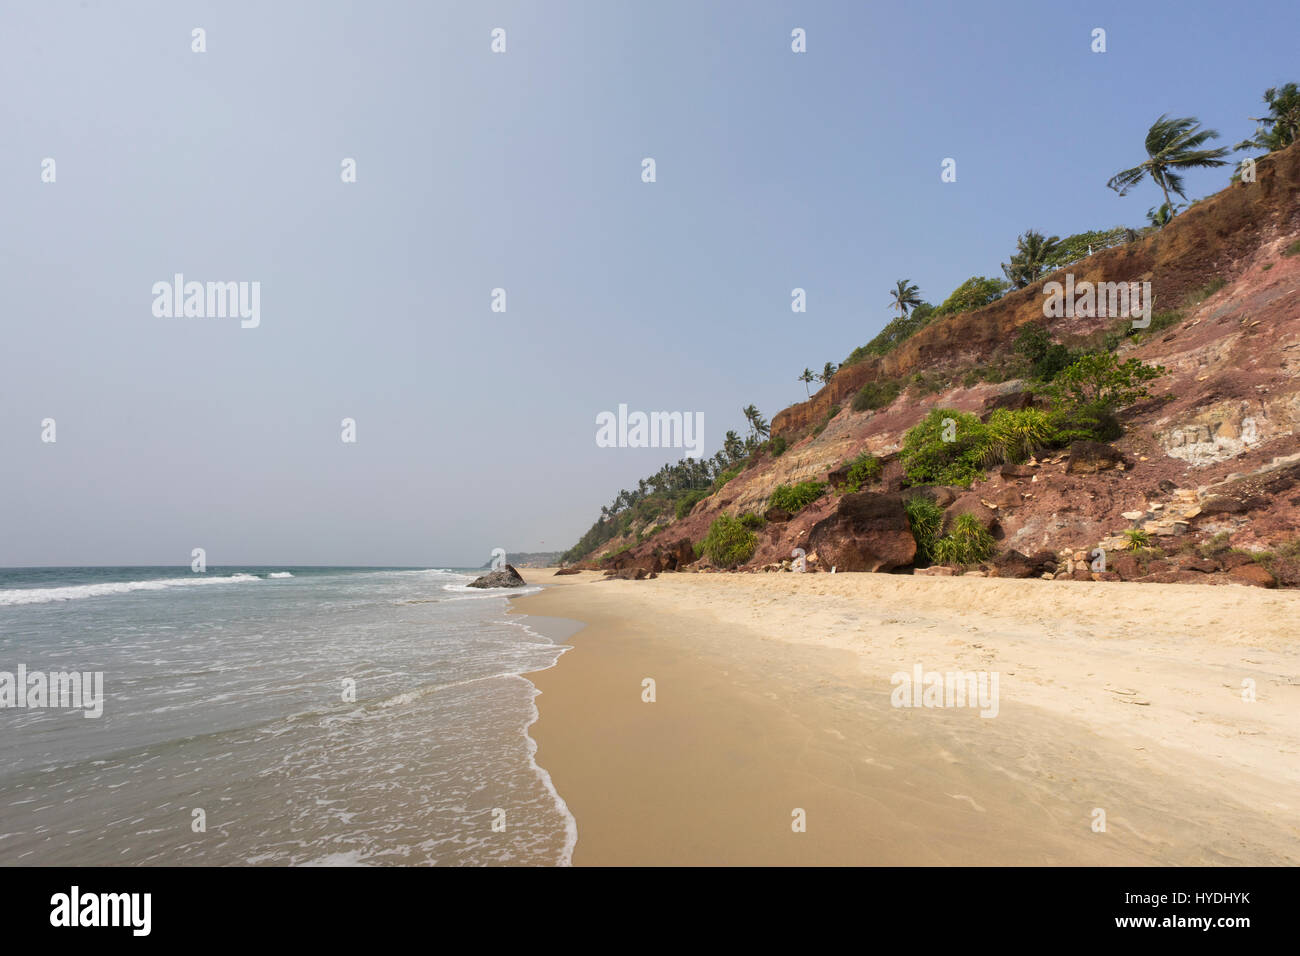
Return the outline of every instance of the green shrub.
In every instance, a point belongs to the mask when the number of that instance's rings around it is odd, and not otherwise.
[[[902,384],[896,380],[867,382],[856,394],[851,405],[852,410],[858,412],[880,409],[892,403],[902,391]]]
[[[1217,533],[1201,544],[1197,550],[1201,557],[1210,558],[1230,550],[1230,532],[1222,531]]]
[[[918,494],[907,499],[904,504],[913,537],[917,546],[916,563],[922,564],[934,562],[933,548],[938,536],[944,511],[926,496]]]
[[[1291,256],[1300,255],[1300,239],[1291,243],[1282,253],[1283,256]]]
[[[1057,433],[1048,414],[1035,407],[1018,410],[999,409],[992,414],[986,426],[986,434],[984,462],[990,465],[1006,462],[1022,463],[1041,449],[1059,444]]]
[[[740,516],[739,521],[741,525],[750,530],[759,530],[766,526],[766,520],[762,515],[755,513],[745,513]]]
[[[1289,588],[1300,587],[1300,538],[1296,538],[1284,543],[1272,551],[1253,554],[1254,560],[1275,576],[1280,586]]]
[[[715,479],[714,486],[715,491],[722,488],[727,483],[738,475],[744,466],[737,466],[722,473]]]
[[[1010,284],[1002,280],[979,276],[975,276],[965,281],[939,306],[934,311],[934,317],[972,311],[989,304],[999,298],[1010,288]]]
[[[1135,552],[1149,546],[1151,539],[1150,533],[1142,529],[1128,529],[1124,531],[1124,536],[1126,540],[1125,549],[1131,551]]]
[[[1216,277],[1204,285],[1188,294],[1183,301],[1184,306],[1194,306],[1204,301],[1228,284],[1224,277]]]
[[[1152,314],[1149,327],[1135,330],[1138,335],[1156,333],[1183,321],[1184,315],[1180,310],[1168,310]]]
[[[996,543],[990,532],[984,528],[974,516],[969,514],[961,514],[957,518],[950,533],[936,541],[933,546],[934,561],[945,564],[966,565],[978,563],[991,557],[995,550]]]
[[[949,386],[949,379],[945,374],[937,372],[917,372],[909,381],[909,386],[914,389],[922,396],[939,393]]]
[[[865,345],[854,350],[841,366],[841,368],[852,365],[869,356],[882,356],[887,354],[928,324],[935,316],[935,308],[930,304],[924,302],[912,309],[910,314],[892,319],[884,327],[881,332]]]
[[[848,493],[857,493],[864,485],[874,483],[881,475],[883,466],[879,458],[869,453],[864,452],[848,464],[848,470],[846,480],[840,489]]]
[[[1123,428],[1114,409],[1105,405],[1090,405],[1076,408],[1055,408],[1049,415],[1054,434],[1053,446],[1064,446],[1078,440],[1105,442],[1114,441],[1123,435]]]
[[[1023,361],[1031,378],[1048,383],[1060,372],[1072,363],[1074,356],[1066,346],[1053,342],[1050,335],[1042,325],[1032,322],[1021,327],[1016,339],[1013,348]]]
[[[743,525],[741,521],[726,515],[721,515],[713,522],[700,546],[700,553],[707,557],[716,566],[729,568],[745,562],[752,556],[757,547],[757,536]]]
[[[900,455],[907,480],[913,484],[947,484],[968,486],[973,479],[983,476],[983,463],[987,441],[987,427],[974,415],[952,409],[936,408],[905,434]]]
[[[769,500],[769,507],[778,507],[793,515],[821,497],[825,490],[826,486],[824,482],[807,481],[791,486],[781,485],[774,489]]]
[[[770,441],[769,448],[773,457],[780,457],[786,451],[788,446],[785,436],[779,436]]]
[[[1050,391],[1061,409],[1082,409],[1087,408],[1117,410],[1144,398],[1151,397],[1145,384],[1164,373],[1164,367],[1147,365],[1134,357],[1121,363],[1113,354],[1098,352],[1081,356],[1066,369],[1056,376]]]
[[[694,490],[688,492],[683,496],[677,500],[675,507],[675,515],[678,520],[682,520],[687,516],[697,503],[707,497],[710,493],[706,490]]]

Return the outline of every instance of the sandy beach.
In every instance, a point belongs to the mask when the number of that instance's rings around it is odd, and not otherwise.
[[[563,577],[535,570],[527,576],[547,589],[511,603],[544,630],[547,616],[586,622],[555,667],[529,676],[538,687],[537,757],[578,821],[575,865],[764,864],[893,865],[1271,865],[1300,863],[1300,594],[1242,587],[1170,586],[867,574],[665,575],[644,582],[607,581],[594,571]],[[891,706],[892,675],[923,670],[997,676],[996,717],[970,706]],[[654,702],[644,700],[646,678],[654,680]]]

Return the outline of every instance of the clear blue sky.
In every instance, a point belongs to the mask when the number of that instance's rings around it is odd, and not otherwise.
[[[68,3],[51,1],[0,6],[0,250],[5,334],[0,353],[0,565],[188,563],[192,547],[206,547],[209,563],[480,564],[495,546],[523,550],[568,548],[615,493],[679,454],[595,446],[595,415],[618,408],[703,411],[710,453],[751,401],[769,416],[805,394],[797,373],[842,359],[889,320],[887,289],[906,276],[934,303],[971,274],[996,275],[1017,235],[1030,227],[1056,234],[1140,222],[1160,193],[1148,183],[1121,199],[1104,186],[1112,173],[1142,160],[1144,131],[1161,112],[1198,117],[1232,145],[1252,132],[1264,88],[1300,78],[1295,1],[1126,3],[576,3]],[[190,279],[261,281],[261,327],[241,330],[236,320],[155,318],[150,287],[179,271]],[[1227,183],[1225,170],[1190,174],[1189,196],[1206,195]],[[790,313],[790,289],[807,289],[808,314]],[[357,158],[358,183],[340,183],[342,158]],[[508,312],[489,312],[492,288],[507,288]],[[489,52],[492,28],[507,29],[507,54]],[[1092,28],[1106,28],[1108,53],[1089,52]],[[807,30],[808,53],[790,53],[792,28]],[[958,182],[940,183],[942,158],[957,159]],[[357,420],[358,443],[340,442],[342,418]],[[207,53],[190,52],[193,27],[207,30]],[[57,160],[57,183],[39,181],[44,157]],[[657,160],[657,183],[640,182],[645,156]],[[57,420],[57,443],[39,441],[45,417]]]

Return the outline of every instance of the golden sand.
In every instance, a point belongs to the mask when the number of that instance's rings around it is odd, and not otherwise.
[[[1276,864],[1300,861],[1300,594],[1233,587],[1140,585],[857,574],[666,575],[642,582],[608,581],[593,573],[562,577],[536,571],[529,579],[548,589],[513,601],[516,612],[586,621],[555,668],[529,676],[538,686],[537,756],[578,821],[575,864],[864,864],[868,865],[1017,864]],[[984,718],[975,707],[891,707],[891,676],[920,665],[924,671],[998,674],[998,715]],[[654,680],[654,702],[644,701],[646,678]]]

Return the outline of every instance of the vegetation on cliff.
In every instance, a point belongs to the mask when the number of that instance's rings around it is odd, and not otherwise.
[[[1109,442],[1123,435],[1124,410],[1150,399],[1149,384],[1165,370],[1129,355],[1134,346],[1148,345],[1193,315],[1193,307],[1228,282],[1205,256],[1191,255],[1185,231],[1158,243],[1153,239],[1098,261],[1155,276],[1157,292],[1168,297],[1146,328],[1134,328],[1130,320],[1053,323],[1026,315],[1032,300],[1014,293],[1087,256],[1152,234],[1181,217],[1185,169],[1224,166],[1229,150],[1209,145],[1219,135],[1192,118],[1161,117],[1147,133],[1145,161],[1112,177],[1107,185],[1124,195],[1150,178],[1165,201],[1141,230],[1120,226],[1059,237],[1030,229],[1019,236],[999,279],[977,274],[964,281],[936,306],[926,301],[917,282],[900,279],[890,291],[891,319],[872,340],[853,350],[840,368],[827,362],[820,374],[806,367],[797,380],[832,387],[778,415],[776,430],[751,406],[744,409],[750,432],[744,439],[732,431],[713,460],[669,466],[618,497],[566,559],[591,555],[600,541],[638,541],[700,511],[699,505],[747,468],[804,478],[816,437],[840,414],[828,445],[842,462],[846,433],[861,441],[861,426],[846,426],[839,402],[865,416],[881,413],[882,428],[900,448],[886,491],[918,485],[967,485],[999,465],[1015,465],[1078,441]],[[920,561],[941,560],[962,564],[988,544],[968,527],[941,535],[931,512],[939,507],[921,495],[906,498]],[[796,515],[827,492],[821,482],[787,481],[773,492],[765,476],[746,480],[740,490],[704,507],[706,512],[739,499],[736,511],[763,508],[763,501]],[[1017,404],[989,405],[981,416],[949,407],[931,408],[921,422],[906,430],[927,395],[1019,378],[1024,391]],[[1300,113],[1300,90],[1289,84],[1266,91],[1267,112],[1255,137],[1235,148],[1276,150],[1294,142]],[[718,565],[727,567],[762,523],[760,515],[743,515],[708,528]],[[881,480],[881,460],[860,448],[830,476],[835,495],[857,491]],[[1242,221],[1262,199],[1228,191],[1218,199],[1216,214],[1244,236]],[[930,325],[960,321],[960,330],[931,330],[899,357],[885,359]],[[793,465],[776,467],[775,460],[788,446],[800,449]],[[1185,277],[1194,269],[1210,278],[1190,293]],[[764,538],[765,551],[785,532],[774,526]],[[694,523],[689,537],[698,541],[702,525]],[[1149,417],[1152,406],[1145,402],[1136,414]],[[942,403],[969,406],[969,396]],[[1247,251],[1236,239],[1230,255]],[[987,322],[970,313],[986,309]],[[852,368],[870,359],[870,369]]]

